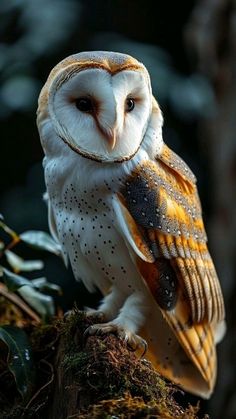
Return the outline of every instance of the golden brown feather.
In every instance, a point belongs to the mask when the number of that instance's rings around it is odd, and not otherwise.
[[[213,335],[214,325],[222,321],[225,315],[223,299],[217,275],[207,247],[207,240],[202,217],[201,207],[195,183],[195,177],[185,163],[164,145],[163,153],[157,157],[157,162],[143,161],[133,172],[122,189],[119,197],[126,223],[130,224],[130,234],[136,232],[133,236],[143,257],[136,257],[137,267],[155,299],[164,317],[173,331],[179,342],[208,385],[211,390],[214,385],[216,374],[216,353]],[[148,258],[147,249],[149,249],[150,259]]]

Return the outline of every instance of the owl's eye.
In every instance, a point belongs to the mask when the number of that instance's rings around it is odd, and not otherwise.
[[[135,105],[135,103],[134,99],[130,98],[127,98],[126,101],[126,112],[130,112],[134,109]]]
[[[92,99],[86,98],[77,98],[75,102],[77,109],[82,112],[91,112],[93,109],[93,104],[91,100]]]

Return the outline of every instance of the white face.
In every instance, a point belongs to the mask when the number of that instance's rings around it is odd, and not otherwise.
[[[142,71],[125,70],[112,75],[104,69],[92,68],[83,70],[72,75],[59,86],[56,79],[49,90],[49,111],[56,133],[77,152],[87,157],[97,160],[111,162],[128,160],[137,152],[144,136],[152,108],[152,95],[149,81],[146,75]]]

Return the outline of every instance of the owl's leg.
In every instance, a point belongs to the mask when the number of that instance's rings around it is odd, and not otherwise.
[[[94,309],[87,308],[87,312],[88,316],[95,316],[100,318],[102,322],[104,321],[108,322],[112,320],[117,317],[119,311],[123,305],[125,300],[127,297],[127,295],[115,286],[112,286],[111,290],[103,299],[97,310],[92,310]]]
[[[118,288],[115,286],[113,286],[110,293],[106,296],[103,299],[100,305],[98,310],[104,313],[105,316],[107,320],[108,321],[112,320],[117,317],[117,316],[127,297],[127,295]]]
[[[145,303],[145,297],[143,293],[139,292],[134,292],[128,297],[120,310],[118,316],[112,320],[106,323],[99,324],[95,324],[89,327],[85,332],[85,336],[87,337],[90,335],[104,335],[110,333],[114,333],[120,338],[125,341],[130,349],[135,350],[139,348],[143,348],[145,353],[147,346],[146,342],[139,336],[136,333],[141,327],[144,323],[148,311],[148,307]]]

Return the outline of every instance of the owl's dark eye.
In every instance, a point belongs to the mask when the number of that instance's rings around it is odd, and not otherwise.
[[[75,102],[77,109],[82,112],[91,112],[93,109],[93,104],[91,99],[87,98],[77,98]]]
[[[134,109],[135,105],[135,103],[134,99],[130,98],[127,98],[126,101],[126,112],[130,112]]]

